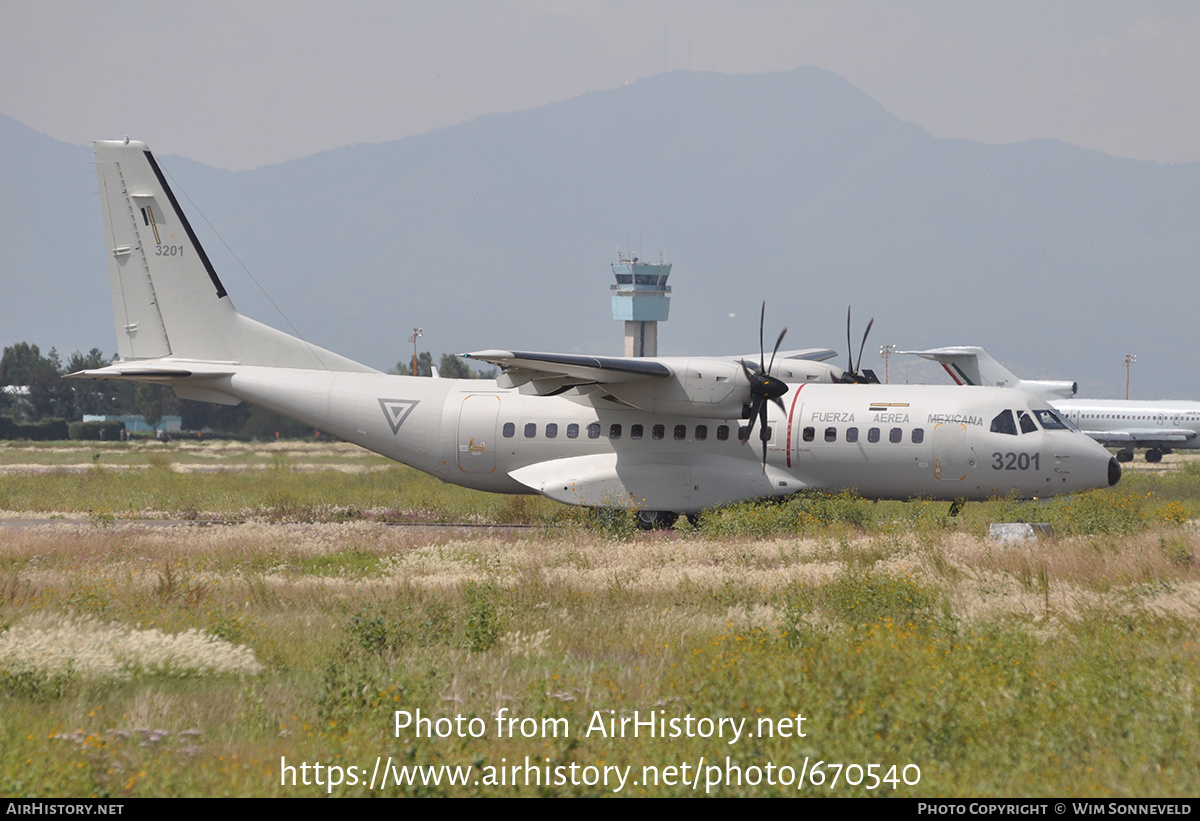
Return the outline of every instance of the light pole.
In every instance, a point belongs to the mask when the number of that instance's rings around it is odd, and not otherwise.
[[[894,344],[886,344],[880,346],[880,354],[884,360],[885,368],[885,384],[889,384],[889,359],[891,354],[895,351],[896,347]]]
[[[1124,365],[1127,372],[1126,376],[1125,399],[1129,400],[1129,391],[1130,371],[1132,364],[1136,362],[1136,355],[1130,354],[1126,354],[1124,360]]]
[[[418,365],[417,358],[417,340],[422,337],[422,328],[414,328],[410,340],[413,344],[412,375],[415,376],[419,375],[417,369]]]

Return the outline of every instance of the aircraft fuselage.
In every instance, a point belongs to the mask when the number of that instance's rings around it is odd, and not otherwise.
[[[786,414],[771,405],[766,467],[762,465],[758,430],[747,445],[739,443],[739,428],[746,420],[650,413],[617,405],[604,409],[579,396],[533,396],[498,387],[494,381],[416,378],[392,375],[245,367],[212,385],[230,395],[284,413],[344,439],[453,483],[492,492],[540,493],[565,503],[610,506],[620,504],[685,513],[745,498],[783,496],[805,488],[852,489],[867,498],[981,499],[1012,493],[1027,498],[1056,495],[1112,483],[1109,454],[1077,431],[1037,429],[1013,434],[991,432],[997,413],[1047,407],[1042,401],[1016,391],[996,388],[965,392],[952,387],[861,386],[796,384],[784,398]]]

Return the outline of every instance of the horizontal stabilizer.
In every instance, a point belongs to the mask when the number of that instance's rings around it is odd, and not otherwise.
[[[192,369],[154,365],[153,363],[142,362],[126,364],[119,363],[104,368],[80,371],[70,374],[66,378],[103,380],[116,379],[170,385],[178,397],[184,399],[228,405],[238,405],[241,400],[221,389],[226,383],[226,379],[235,375],[235,370],[216,368],[207,364],[198,364]]]
[[[70,374],[65,378],[81,378],[102,380],[107,379],[123,379],[135,381],[163,382],[190,379],[199,380],[210,380],[234,375],[234,370],[214,370],[208,369],[198,370],[169,367],[158,367],[145,364],[132,364],[127,365],[117,364],[100,369],[84,370]]]

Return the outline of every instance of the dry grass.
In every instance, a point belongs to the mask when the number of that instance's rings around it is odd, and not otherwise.
[[[317,483],[257,449],[262,486],[278,479],[276,496],[308,494],[299,515],[268,515],[235,525],[164,527],[101,511],[76,522],[0,525],[0,637],[51,625],[185,637],[192,630],[252,653],[262,672],[176,677],[141,668],[126,681],[74,671],[54,681],[2,674],[0,791],[13,795],[317,795],[324,789],[280,786],[279,759],[361,764],[389,754],[408,762],[484,766],[529,755],[563,762],[673,765],[728,753],[745,762],[880,761],[921,766],[922,783],[896,795],[1163,795],[1200,791],[1200,698],[1193,684],[1200,675],[1200,531],[1169,516],[1144,515],[1135,533],[1110,528],[1098,496],[1077,503],[1105,531],[1013,546],[979,537],[985,512],[1014,506],[979,507],[966,525],[946,521],[943,506],[836,502],[859,518],[827,524],[792,517],[793,532],[760,538],[704,530],[646,533],[574,525],[522,530],[394,527],[366,517],[311,516],[362,486],[327,471]],[[748,717],[809,714],[811,737],[799,743],[765,739],[736,747],[699,740],[416,739],[390,733],[393,709],[440,715],[563,717],[582,728],[595,710]],[[183,447],[134,474],[180,484],[179,504],[197,510],[253,507],[221,477],[186,477],[173,471]],[[86,477],[20,478],[11,485],[22,500],[48,485],[94,489]],[[447,503],[431,485],[399,490],[434,507],[471,511],[476,496]],[[760,527],[784,507],[728,514]],[[1190,505],[1187,471],[1177,471],[1172,493]],[[512,795],[515,790],[475,787],[442,794]],[[566,786],[552,794],[599,793]],[[778,794],[764,785],[740,793]],[[842,786],[830,795],[868,793]]]

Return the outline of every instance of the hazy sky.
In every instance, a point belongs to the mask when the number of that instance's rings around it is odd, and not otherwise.
[[[159,154],[179,153],[219,167],[240,169],[276,162],[351,143],[390,140],[452,124],[486,113],[527,109],[667,70],[689,69],[744,73],[784,70],[811,64],[840,73],[897,115],[941,137],[965,137],[995,144],[1048,136],[1115,155],[1166,162],[1200,160],[1200,2],[1098,2],[931,0],[927,2],[799,2],[795,0],[441,0],[415,3],[392,0],[228,0],[97,3],[86,0],[0,0],[0,111],[58,139],[79,144],[127,135],[147,141]]]

